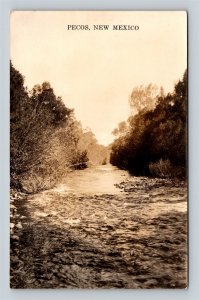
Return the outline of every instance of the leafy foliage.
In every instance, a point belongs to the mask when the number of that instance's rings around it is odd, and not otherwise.
[[[10,162],[11,186],[20,189],[36,190],[46,188],[53,185],[67,169],[71,164],[82,162],[81,168],[86,167],[87,155],[85,151],[77,150],[77,144],[79,137],[76,132],[77,122],[71,109],[67,108],[60,97],[56,97],[50,83],[45,82],[41,85],[35,85],[29,94],[24,86],[24,77],[15,69],[11,62],[10,69]]]
[[[131,96],[129,100],[129,103],[133,111],[136,111],[137,113],[144,109],[146,110],[150,110],[154,108],[156,103],[158,94],[158,90],[157,86],[150,84],[146,86],[144,86],[142,85],[134,88],[131,94]]]
[[[171,176],[185,176],[186,170],[186,162],[187,118],[186,114],[187,102],[187,72],[185,72],[182,80],[181,80],[175,85],[173,93],[165,96],[161,89],[159,96],[155,96],[156,101],[141,107],[137,108],[138,113],[134,115],[132,114],[128,120],[126,126],[126,133],[119,131],[119,136],[114,142],[112,146],[111,158],[110,159],[111,163],[121,168],[129,170],[136,175],[149,175],[165,177],[168,175]],[[145,103],[147,99],[151,99],[151,90],[143,87],[143,92],[139,86],[138,92],[140,96],[139,103]],[[149,92],[149,96],[147,96],[147,89]],[[143,94],[144,100],[142,101],[142,96]],[[156,167],[157,172],[154,171]],[[162,173],[160,169],[164,170]]]
[[[110,152],[109,148],[99,144],[98,143],[95,137],[95,136],[90,129],[85,129],[87,130],[83,130],[80,136],[79,142],[78,144],[79,148],[85,151],[86,150],[89,161],[91,165],[105,165],[109,160]]]

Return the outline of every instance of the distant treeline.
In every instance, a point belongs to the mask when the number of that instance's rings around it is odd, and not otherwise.
[[[24,77],[15,69],[11,62],[10,69],[10,180],[11,187],[21,190],[32,192],[48,188],[56,184],[67,171],[71,169],[82,169],[87,167],[90,158],[88,153],[92,153],[92,148],[94,149],[97,159],[94,163],[102,163],[106,160],[107,154],[107,149],[98,144],[91,131],[82,129],[81,123],[76,120],[73,110],[66,107],[61,97],[56,96],[49,82],[35,85],[31,91],[27,90],[24,85]]]
[[[117,137],[113,143],[110,159],[110,163],[123,169],[129,170],[132,174],[137,175],[163,177],[177,177],[182,178],[186,176],[187,134],[187,71],[185,71],[183,78],[175,85],[173,93],[164,94],[163,88],[158,91],[156,87],[152,85],[136,87],[132,93],[129,101],[132,109],[132,113],[127,122],[122,122],[113,132]]]

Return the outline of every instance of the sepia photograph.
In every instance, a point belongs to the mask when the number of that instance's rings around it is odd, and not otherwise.
[[[12,11],[10,15],[10,288],[15,289],[186,289],[188,285],[188,166],[187,162],[188,92],[187,59],[187,13],[183,11]]]

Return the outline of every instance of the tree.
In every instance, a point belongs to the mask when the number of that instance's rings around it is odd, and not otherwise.
[[[48,188],[55,184],[68,169],[73,167],[81,169],[87,167],[88,158],[86,148],[82,149],[79,146],[80,139],[83,134],[81,123],[76,120],[73,110],[66,107],[61,97],[56,96],[49,82],[44,82],[41,84],[36,84],[31,91],[27,92],[27,90],[24,86],[24,78],[11,64],[10,68],[10,157],[11,187],[33,191],[40,189]]]
[[[128,123],[124,121],[122,122],[121,122],[118,124],[118,128],[115,128],[112,133],[112,134],[116,136],[120,136],[126,134],[126,133],[128,129]]]
[[[155,107],[157,100],[158,93],[158,89],[156,85],[148,84],[150,85],[145,86],[141,85],[137,87],[134,88],[131,94],[129,101],[130,106],[132,109],[133,114],[138,113],[142,110],[144,109],[147,110],[151,110]]]
[[[45,82],[41,85],[36,85],[29,94],[24,87],[24,77],[15,69],[11,62],[10,69],[10,150],[10,160],[11,182],[11,186],[20,187],[24,178],[34,174],[38,176],[45,173],[51,173],[47,171],[52,169],[51,163],[54,164],[56,157],[58,147],[57,143],[61,144],[59,137],[60,129],[65,130],[70,122],[72,111],[66,107],[60,97],[56,97],[53,90],[48,82]]]
[[[91,165],[101,165],[109,161],[109,156],[110,150],[106,147],[102,145],[98,144],[96,137],[90,129],[85,129],[87,130],[83,130],[80,136],[78,147],[81,151],[85,151],[86,150],[89,161]]]
[[[111,163],[121,168],[128,169],[136,175],[149,175],[151,170],[153,169],[153,175],[155,174],[154,169],[157,168],[159,173],[164,174],[168,168],[168,174],[173,174],[173,176],[185,176],[186,168],[186,152],[187,130],[187,72],[185,71],[183,78],[175,85],[173,93],[165,95],[161,87],[159,94],[155,96],[155,102],[146,100],[151,98],[151,93],[149,93],[149,98],[147,96],[146,91],[139,87],[134,89],[134,101],[130,104],[137,108],[138,113],[136,114],[132,113],[128,120],[128,131],[125,133],[117,130],[118,137],[114,142],[112,146],[111,159]],[[165,172],[159,172],[160,167],[163,171]],[[151,169],[149,165],[153,166]],[[151,85],[149,85],[149,90]]]

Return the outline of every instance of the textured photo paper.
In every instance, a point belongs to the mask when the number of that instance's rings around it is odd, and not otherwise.
[[[13,11],[10,16],[10,287],[15,289],[66,288],[105,288],[136,289],[177,288],[184,289],[188,286],[187,275],[188,264],[187,247],[187,102],[187,16],[185,11]]]

